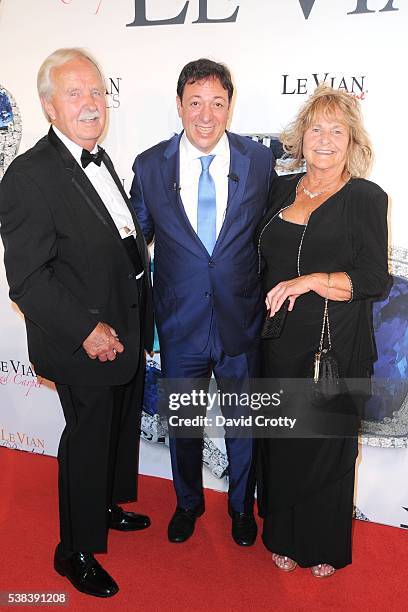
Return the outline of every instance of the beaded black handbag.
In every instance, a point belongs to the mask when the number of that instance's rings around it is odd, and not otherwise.
[[[332,348],[328,310],[328,300],[326,297],[324,308],[322,328],[318,351],[314,355],[312,374],[314,386],[314,390],[318,395],[329,399],[340,393],[339,374],[339,370],[338,363]],[[325,346],[325,334],[327,337],[327,346]]]

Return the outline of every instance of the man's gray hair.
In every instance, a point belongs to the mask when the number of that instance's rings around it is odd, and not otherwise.
[[[51,73],[52,69],[60,66],[68,62],[77,58],[82,58],[87,60],[94,64],[100,75],[102,81],[105,87],[105,80],[101,69],[95,58],[85,49],[77,47],[73,48],[64,48],[58,49],[49,55],[42,64],[39,70],[37,78],[37,89],[40,97],[48,100],[51,98],[53,91],[53,82]],[[49,116],[45,113],[48,120],[49,120]]]

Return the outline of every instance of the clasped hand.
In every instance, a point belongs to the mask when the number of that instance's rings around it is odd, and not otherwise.
[[[301,295],[307,293],[311,290],[310,283],[310,279],[309,275],[305,275],[281,282],[268,291],[265,300],[266,307],[270,310],[270,316],[272,316],[279,310],[286,299],[289,299],[288,311],[292,311],[296,300]]]
[[[112,327],[105,323],[99,322],[89,336],[85,340],[82,346],[90,359],[99,359],[100,362],[112,361],[116,359],[117,353],[121,353],[125,350],[123,344],[120,342],[116,332]]]

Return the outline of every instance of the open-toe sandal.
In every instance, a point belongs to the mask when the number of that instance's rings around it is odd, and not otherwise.
[[[311,570],[312,575],[317,578],[323,578],[332,576],[335,572],[336,571],[334,567],[333,567],[328,564],[319,564],[317,565],[312,567]]]
[[[297,562],[290,558],[286,556],[279,555],[274,553],[272,556],[272,558],[277,568],[283,571],[289,572],[294,570],[297,566]]]

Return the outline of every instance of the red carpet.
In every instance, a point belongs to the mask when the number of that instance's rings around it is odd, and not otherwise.
[[[282,573],[272,565],[271,557],[259,539],[254,547],[246,549],[238,547],[230,537],[225,494],[206,491],[207,512],[197,523],[194,537],[183,545],[170,544],[166,537],[167,522],[174,508],[174,497],[171,482],[151,477],[140,477],[140,503],[127,506],[151,515],[153,525],[144,532],[130,534],[111,532],[109,540],[109,553],[98,558],[119,583],[120,591],[113,599],[103,600],[79,594],[66,580],[55,573],[52,567],[52,556],[58,537],[57,484],[57,461],[52,458],[0,448],[0,591],[23,592],[66,592],[69,597],[68,607],[40,606],[35,609],[97,610],[140,611],[152,612],[215,611],[241,612],[270,610],[287,612],[328,610],[355,611],[402,611],[408,609],[408,558],[407,533],[399,529],[354,521],[354,564],[336,573],[332,578],[320,580],[313,578],[308,570],[298,568],[290,574]]]

